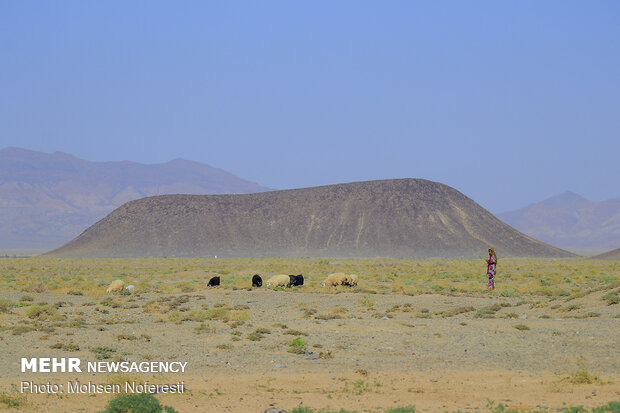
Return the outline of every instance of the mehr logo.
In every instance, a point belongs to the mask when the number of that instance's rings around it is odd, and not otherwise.
[[[80,365],[80,358],[33,358],[29,359],[25,358],[21,358],[21,372],[24,373],[27,371],[44,373],[71,372],[82,372]]]

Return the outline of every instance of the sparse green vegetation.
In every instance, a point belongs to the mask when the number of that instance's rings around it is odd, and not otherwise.
[[[416,410],[414,406],[404,406],[406,407],[401,407],[391,408],[386,410],[385,413],[415,413]]]
[[[25,396],[18,393],[0,392],[0,406],[4,406],[11,409],[16,408],[21,408],[26,404],[26,400]]]
[[[35,328],[29,325],[21,325],[19,326],[14,326],[12,329],[12,334],[15,335],[19,335],[30,332],[37,330]]]
[[[518,297],[520,296],[519,292],[513,289],[505,289],[501,291],[500,295],[503,297]]]
[[[302,337],[297,337],[289,343],[289,349],[287,350],[289,353],[300,354],[304,354],[306,351],[306,347],[307,343],[300,338]]]
[[[245,310],[233,310],[226,308],[216,308],[218,309],[207,310],[206,312],[205,319],[210,320],[217,320],[226,322],[231,321],[246,321],[250,319],[249,312]]]
[[[473,311],[475,310],[475,308],[471,306],[466,306],[462,307],[458,307],[447,310],[440,313],[438,314],[444,317],[452,317],[461,314]]]
[[[349,382],[346,382],[344,391],[349,392],[356,395],[360,395],[362,394],[370,391],[368,383],[364,380],[362,378],[351,383],[351,386],[349,386]]]
[[[121,395],[110,400],[105,410],[100,413],[104,413],[172,413],[176,413],[175,409],[169,406],[162,406],[158,400],[153,395],[144,393],[143,394]]]
[[[580,318],[591,318],[600,317],[601,314],[597,312],[589,312],[579,317]]]
[[[201,323],[199,326],[195,327],[194,331],[198,334],[209,333],[214,333],[216,329],[204,323]]]
[[[265,334],[271,334],[271,331],[265,328],[258,328],[247,336],[248,340],[253,341],[259,341],[263,338]]]
[[[608,305],[612,305],[620,303],[620,296],[617,291],[612,293],[610,293],[603,296],[602,299],[607,302]]]
[[[620,413],[620,401],[612,401],[607,404],[603,406],[593,408],[591,413]]]
[[[61,350],[70,352],[79,351],[80,349],[79,345],[78,345],[74,343],[65,343],[59,342],[50,346],[51,349],[61,349]]]
[[[297,330],[285,330],[283,334],[289,335],[302,336],[307,336],[308,334],[304,332]]]
[[[502,308],[500,304],[492,304],[494,305],[484,307],[480,309],[474,314],[474,318],[494,318],[495,314]]]
[[[269,329],[265,328],[257,328],[255,331],[256,333],[261,334],[271,334],[271,331]]]
[[[102,346],[98,347],[94,347],[89,350],[94,353],[97,360],[101,360],[108,359],[112,356],[112,354],[116,352],[116,349],[108,347],[109,346]]]
[[[360,299],[359,301],[362,306],[368,310],[372,308],[374,305],[374,303],[372,299],[369,295],[366,295],[361,298]]]

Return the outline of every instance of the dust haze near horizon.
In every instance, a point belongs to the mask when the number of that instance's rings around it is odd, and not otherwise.
[[[63,151],[91,161],[128,160],[146,163],[165,162],[178,157],[206,163],[268,187],[282,189],[365,180],[411,177],[428,179],[450,185],[493,212],[512,210],[569,189],[595,201],[619,196],[620,108],[620,4],[611,1],[587,2],[367,2],[257,3],[69,2],[4,2],[0,4],[0,36],[3,40],[0,70],[0,147],[15,146],[46,152]]]

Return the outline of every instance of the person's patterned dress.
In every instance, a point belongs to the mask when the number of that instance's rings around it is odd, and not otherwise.
[[[496,273],[496,268],[497,260],[495,255],[491,255],[491,256],[487,261],[488,265],[487,269],[488,283],[488,287],[490,288],[494,288],[494,280]]]

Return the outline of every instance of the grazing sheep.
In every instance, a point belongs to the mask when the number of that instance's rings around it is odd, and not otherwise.
[[[357,286],[358,282],[358,275],[354,274],[350,274],[352,275],[349,275],[349,279],[346,285],[353,287],[353,286]]]
[[[289,275],[277,275],[272,277],[268,280],[267,281],[266,285],[268,286],[275,287],[289,287],[291,282]]]
[[[117,292],[123,290],[124,286],[124,281],[120,280],[114,280],[109,286],[106,291],[108,293]]]
[[[133,285],[129,285],[125,287],[125,290],[130,291],[128,292],[133,292],[135,288],[135,286]]]
[[[252,287],[261,287],[262,285],[262,279],[259,274],[255,274],[252,278]]]
[[[302,274],[298,274],[300,275],[289,275],[290,281],[290,286],[299,286],[303,285],[304,281],[304,278]]]
[[[345,274],[341,272],[338,272],[333,274],[329,274],[325,280],[321,284],[321,286],[334,287],[341,285],[345,285],[350,286],[352,281],[351,280],[351,276]]]
[[[207,286],[210,287],[219,286],[220,284],[220,278],[219,276],[215,276],[210,279]]]

